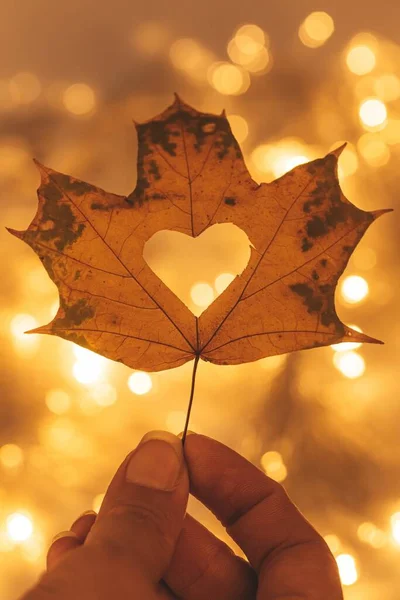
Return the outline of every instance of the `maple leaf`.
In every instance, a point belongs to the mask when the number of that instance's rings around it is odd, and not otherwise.
[[[60,307],[52,323],[31,331],[57,335],[136,369],[157,371],[179,366],[195,358],[195,369],[199,359],[226,365],[254,361],[268,356],[345,341],[380,342],[344,325],[337,316],[334,303],[335,288],[353,250],[370,224],[387,210],[366,212],[356,207],[345,198],[339,186],[337,164],[342,147],[322,158],[297,167],[272,183],[257,184],[249,174],[224,112],[220,116],[199,112],[176,97],[175,102],[157,117],[136,126],[138,138],[137,185],[128,197],[113,194],[37,163],[41,176],[37,214],[25,232],[10,231],[30,245],[39,256],[48,273],[59,289]],[[247,267],[198,319],[153,272],[143,258],[143,246],[157,231],[169,229],[195,237],[216,223],[233,223],[246,233],[251,243],[251,255]]]

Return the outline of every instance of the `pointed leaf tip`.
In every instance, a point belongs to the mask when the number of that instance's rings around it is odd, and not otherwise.
[[[220,114],[220,116],[225,118],[227,117],[226,113],[226,109],[224,108]]]
[[[388,208],[386,209],[380,209],[373,211],[370,212],[374,220],[375,220],[384,214],[388,213],[393,212],[394,209],[392,208]]]
[[[26,231],[21,230],[21,231],[13,229],[14,228],[5,227],[8,232],[12,235],[20,239],[23,239],[25,232]]]
[[[344,335],[342,341],[344,342],[353,341],[351,342],[369,343],[382,345],[385,343],[378,339],[374,338],[356,330],[351,329],[350,327],[346,327]]]
[[[333,155],[337,157],[335,158],[339,158],[343,151],[346,147],[348,143],[349,142],[345,142],[333,150],[328,153],[328,155]]]
[[[178,94],[177,92],[174,92],[174,101],[173,106],[177,106],[177,107],[182,105],[185,104],[185,103]]]

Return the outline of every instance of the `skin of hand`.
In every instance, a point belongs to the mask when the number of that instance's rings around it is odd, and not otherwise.
[[[266,476],[256,467],[228,447],[208,437],[192,433],[187,437],[183,453],[181,439],[167,432],[154,431],[146,434],[136,449],[128,455],[116,473],[108,489],[99,514],[89,511],[76,520],[69,531],[56,536],[48,552],[48,569],[34,588],[27,592],[21,600],[324,600],[343,600],[336,562],[322,537],[318,534],[290,500],[281,485]],[[215,514],[247,557],[248,561],[236,556],[228,546],[185,512],[189,493],[189,480],[191,493]]]

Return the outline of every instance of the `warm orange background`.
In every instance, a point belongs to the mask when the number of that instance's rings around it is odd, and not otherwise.
[[[135,186],[136,137],[131,118],[140,121],[152,117],[172,102],[174,90],[199,110],[218,113],[225,108],[233,130],[241,144],[250,173],[258,181],[270,181],[302,161],[321,156],[345,140],[350,143],[340,159],[340,181],[347,196],[362,209],[397,208],[399,195],[400,135],[400,4],[391,1],[365,2],[254,1],[242,3],[204,0],[195,6],[183,1],[147,3],[76,1],[56,3],[45,0],[27,2],[4,0],[0,12],[0,282],[0,387],[0,598],[14,600],[43,571],[46,548],[55,532],[68,528],[75,515],[99,503],[115,467],[148,429],[165,428],[177,433],[183,428],[192,364],[146,377],[117,364],[75,349],[72,343],[46,336],[25,336],[22,331],[48,322],[56,310],[58,293],[31,249],[5,231],[4,226],[25,229],[34,215],[39,177],[31,158],[119,194],[129,194]],[[200,363],[191,428],[225,441],[283,484],[299,507],[326,538],[340,565],[346,600],[398,600],[400,545],[400,482],[398,357],[400,336],[398,300],[399,260],[399,222],[397,212],[383,217],[364,235],[339,284],[335,303],[341,320],[385,341],[385,346],[312,350],[231,368]],[[165,236],[148,248],[153,264],[195,313],[219,291],[218,274],[239,272],[248,249],[240,233],[221,237],[210,236],[186,247]],[[193,502],[189,510],[225,539],[225,534],[205,509]]]

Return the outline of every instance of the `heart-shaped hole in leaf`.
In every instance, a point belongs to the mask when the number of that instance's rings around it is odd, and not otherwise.
[[[246,233],[238,227],[232,224],[218,224],[208,228],[198,237],[194,238],[180,232],[165,230],[156,233],[145,243],[143,255],[148,265],[153,271],[184,303],[196,316],[200,315],[224,289],[235,276],[242,273],[246,267],[250,258],[250,242]]]

